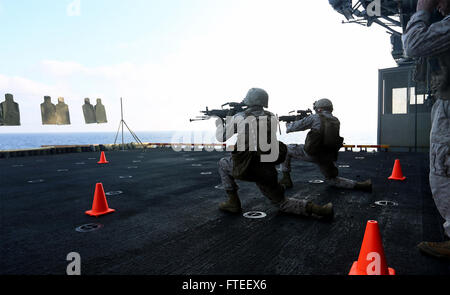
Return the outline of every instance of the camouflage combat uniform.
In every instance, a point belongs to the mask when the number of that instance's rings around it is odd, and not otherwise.
[[[285,161],[281,166],[282,172],[291,172],[291,162],[292,158],[314,163],[318,165],[322,174],[324,175],[327,183],[333,186],[341,188],[351,189],[355,188],[357,182],[346,178],[338,177],[338,170],[333,160],[334,159],[321,159],[321,158],[309,155],[305,150],[305,145],[301,144],[302,145],[288,145],[288,154]],[[291,132],[304,131],[309,129],[313,130],[320,131],[321,127],[321,120],[319,114],[313,114],[299,121],[289,124],[288,125],[287,132]],[[326,111],[322,111],[322,114],[327,117],[333,117],[331,113]]]
[[[404,47],[407,56],[415,58],[420,57],[426,57],[436,65],[431,71],[431,87],[437,99],[431,112],[432,126],[430,137],[430,174],[429,179],[432,192],[436,205],[440,213],[445,220],[444,227],[446,235],[450,237],[450,122],[450,16],[448,16],[441,21],[430,25],[430,13],[423,11],[418,11],[411,19],[403,36]]]
[[[290,198],[285,198],[284,194],[284,190],[282,186],[278,184],[278,178],[275,163],[268,163],[259,162],[252,165],[250,169],[250,177],[242,180],[255,182],[262,194],[268,198],[273,204],[279,207],[281,212],[291,213],[301,215],[309,215],[306,211],[306,206],[308,202],[305,200]],[[256,117],[267,116],[274,119],[274,115],[266,111],[261,107],[249,107],[247,111],[236,114],[226,125],[224,129],[220,118],[216,124],[217,126],[216,137],[219,142],[224,142],[230,138],[233,134],[238,133],[237,146],[248,140],[248,136],[257,136],[251,130],[246,132],[242,125],[242,128],[234,126],[241,120],[250,116]],[[233,157],[229,156],[221,159],[218,164],[219,166],[219,172],[225,191],[237,191],[239,188],[233,175],[234,165]],[[276,132],[276,130],[271,130],[270,125],[268,133]],[[250,142],[258,143],[258,141],[252,141]],[[257,148],[253,146],[254,150]]]

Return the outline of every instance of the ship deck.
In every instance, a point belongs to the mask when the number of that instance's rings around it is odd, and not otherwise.
[[[330,222],[281,214],[262,196],[253,183],[240,182],[240,194],[245,211],[262,211],[268,215],[263,219],[251,219],[226,214],[217,209],[219,202],[224,200],[224,191],[219,188],[220,180],[217,170],[217,161],[226,154],[222,152],[175,152],[170,149],[152,149],[145,152],[137,150],[105,152],[109,165],[97,165],[99,153],[82,153],[0,159],[0,203],[1,217],[0,274],[66,274],[68,252],[78,252],[81,257],[81,271],[83,275],[103,274],[152,275],[346,275],[358,257],[367,220],[378,220],[388,265],[396,270],[397,274],[418,275],[450,275],[450,263],[420,254],[416,246],[421,240],[444,241],[442,226],[443,221],[434,205],[428,182],[428,155],[420,153],[395,153],[387,152],[371,153],[341,152],[338,164],[351,166],[340,168],[340,175],[357,180],[372,178],[374,185],[373,193],[339,189],[308,181],[324,179],[313,163],[293,162],[293,176],[295,187],[286,194],[291,197],[305,197],[321,204],[333,201],[336,217]],[[97,218],[88,216],[83,212],[91,209],[96,182],[102,182],[106,192],[123,191],[120,195],[108,196],[108,204],[117,212]],[[388,181],[395,159],[400,159],[406,180],[402,182]],[[89,232],[77,232],[76,227],[91,223],[102,224],[98,230]],[[380,206],[373,203],[382,200],[397,202],[398,206]]]

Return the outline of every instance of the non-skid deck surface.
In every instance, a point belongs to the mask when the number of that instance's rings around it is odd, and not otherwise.
[[[443,221],[436,210],[428,184],[428,158],[426,154],[402,153],[341,153],[338,164],[351,166],[339,169],[341,176],[361,180],[372,178],[374,182],[374,193],[368,193],[332,188],[324,184],[312,184],[310,180],[323,179],[317,167],[310,163],[294,162],[293,167],[294,188],[286,193],[292,197],[306,197],[320,204],[334,202],[336,215],[334,221],[327,222],[281,214],[260,193],[253,183],[240,183],[244,211],[264,211],[268,217],[261,219],[248,219],[241,216],[231,216],[217,210],[218,204],[225,199],[223,190],[215,188],[221,182],[216,168],[218,160],[226,154],[217,152],[175,152],[169,149],[157,149],[146,151],[106,152],[109,165],[98,166],[99,153],[87,153],[0,159],[0,208],[1,212],[0,245],[0,274],[66,274],[68,252],[78,252],[81,256],[81,274],[140,274],[163,275],[169,274],[202,275],[232,274],[259,275],[277,274],[296,275],[346,275],[358,256],[367,220],[373,219],[379,222],[388,264],[400,274],[450,274],[449,263],[422,255],[415,246],[422,240],[442,241],[444,237],[441,225]],[[99,218],[89,217],[84,212],[91,209],[96,182],[102,182],[106,192],[123,191],[121,195],[108,197],[108,204],[117,212]],[[396,158],[400,159],[407,180],[403,182],[387,181]],[[77,227],[91,223],[98,223],[104,226],[97,231],[82,233],[75,231]],[[399,206],[391,207],[375,206],[374,202],[381,200],[395,201]]]

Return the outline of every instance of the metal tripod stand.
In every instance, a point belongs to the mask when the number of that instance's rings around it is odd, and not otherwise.
[[[121,131],[122,147],[122,151],[124,151],[124,126],[125,126],[133,137],[136,142],[140,144],[143,148],[144,152],[145,150],[145,146],[135,133],[132,131],[124,120],[123,117],[123,107],[122,98],[120,98],[121,108],[121,120],[119,124],[119,128],[116,134],[114,144],[116,144],[117,140],[120,130],[123,130]]]

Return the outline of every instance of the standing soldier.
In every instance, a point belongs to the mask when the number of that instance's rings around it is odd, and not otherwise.
[[[291,188],[293,185],[290,174],[291,170],[291,160],[292,158],[315,163],[319,166],[321,172],[325,177],[328,184],[336,187],[350,189],[358,189],[368,191],[372,191],[372,183],[370,179],[364,182],[358,182],[340,177],[338,177],[338,170],[335,164],[338,157],[338,150],[342,147],[343,139],[339,134],[340,130],[340,123],[338,119],[332,115],[333,109],[333,103],[328,99],[320,99],[314,103],[314,110],[316,114],[311,115],[299,121],[287,124],[287,133],[307,130],[312,129],[308,134],[304,145],[288,145],[288,153],[285,162],[280,166],[283,174],[280,184],[286,188]]]
[[[225,123],[221,118],[216,121],[217,130],[216,137],[218,141],[225,142],[237,133],[236,148],[231,157],[222,158],[219,162],[219,173],[228,197],[228,201],[220,204],[219,208],[225,212],[241,213],[241,204],[238,194],[238,186],[234,179],[255,182],[263,195],[270,199],[273,204],[279,207],[282,212],[308,216],[314,215],[329,218],[333,216],[333,208],[331,203],[324,206],[320,206],[305,200],[284,197],[284,188],[278,184],[276,165],[284,161],[286,151],[282,152],[284,145],[278,142],[276,135],[277,120],[273,114],[264,110],[268,105],[268,93],[262,89],[252,88],[248,93],[243,103],[248,106],[246,110],[228,118]],[[263,158],[275,150],[279,151],[273,159]],[[271,146],[269,151],[262,147],[262,143],[267,143]]]
[[[439,212],[445,220],[444,227],[446,235],[450,238],[450,119],[450,12],[450,0],[418,0],[417,13],[410,19],[403,37],[403,41],[406,55],[413,58],[423,58],[419,67],[429,66],[431,89],[436,99],[431,113],[432,123],[430,138],[430,183],[432,194]],[[430,242],[422,242],[418,246],[421,251],[434,256],[450,258],[450,241],[436,243]],[[442,21],[430,24],[431,13],[436,9],[445,17]]]

